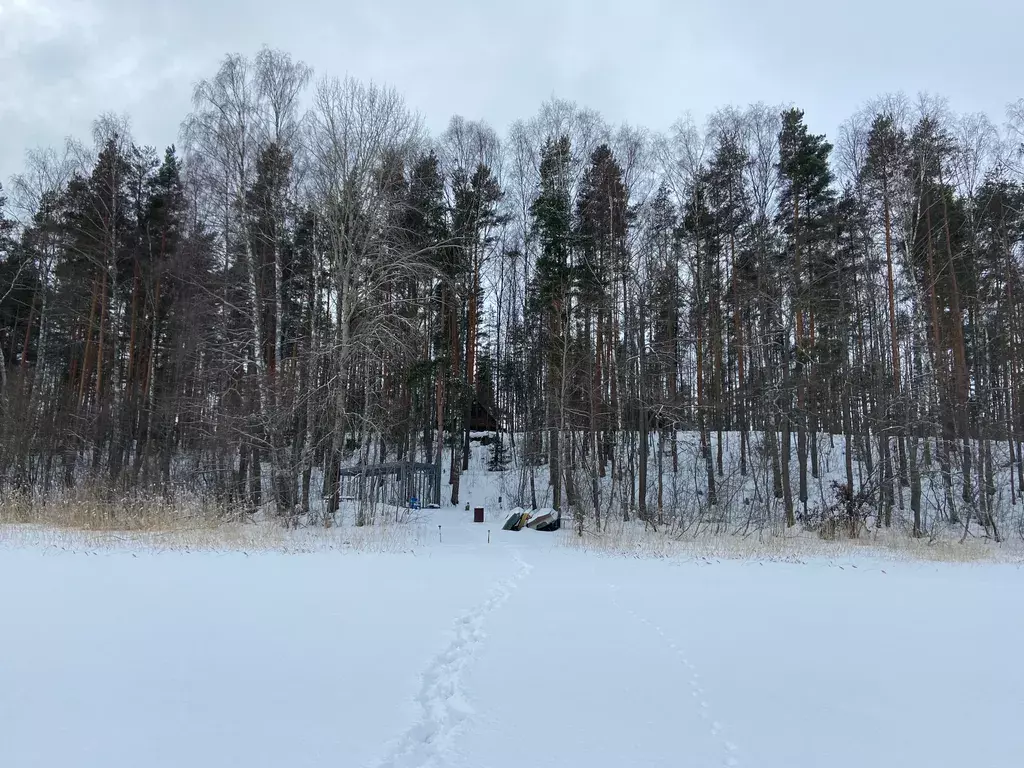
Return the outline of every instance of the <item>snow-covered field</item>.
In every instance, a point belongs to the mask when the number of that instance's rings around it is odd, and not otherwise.
[[[742,560],[631,559],[584,552],[563,546],[570,533],[500,532],[500,520],[474,526],[463,511],[442,510],[422,522],[419,544],[393,554],[323,551],[304,554],[181,552],[83,547],[64,550],[13,536],[0,547],[0,767],[70,768],[350,766],[354,768],[625,768],[629,766],[761,766],[765,768],[1018,767],[1024,763],[1024,571],[1017,566],[894,562],[862,556],[797,563]]]

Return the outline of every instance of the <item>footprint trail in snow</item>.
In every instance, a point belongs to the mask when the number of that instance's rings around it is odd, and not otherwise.
[[[667,635],[661,627],[653,623],[647,618],[639,614],[627,605],[621,604],[617,597],[617,586],[610,585],[612,603],[627,613],[634,619],[656,632],[678,659],[688,672],[691,697],[697,701],[699,717],[709,725],[709,732],[722,746],[724,752],[723,765],[732,768],[739,766],[738,747],[726,738],[724,725],[712,717],[711,706],[705,697],[705,692],[700,681],[700,675],[683,650],[676,641]]]
[[[455,636],[447,648],[436,657],[422,675],[420,691],[416,698],[421,710],[420,719],[399,740],[388,756],[378,764],[378,768],[425,768],[442,765],[458,732],[473,712],[463,688],[464,671],[487,636],[482,627],[487,617],[507,601],[522,579],[530,573],[532,566],[522,560],[518,553],[512,552],[518,568],[513,576],[496,584],[488,598],[455,622]]]

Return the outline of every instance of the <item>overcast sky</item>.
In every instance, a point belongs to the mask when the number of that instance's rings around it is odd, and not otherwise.
[[[0,0],[0,180],[19,170],[26,147],[59,144],[65,135],[88,138],[91,121],[101,112],[129,113],[138,141],[162,147],[174,141],[195,80],[211,75],[226,52],[253,54],[264,44],[285,49],[323,74],[347,75],[394,84],[437,132],[453,114],[485,119],[502,132],[514,118],[531,116],[543,100],[554,95],[596,108],[608,119],[664,129],[688,110],[699,118],[719,106],[757,101],[790,102],[805,109],[812,130],[830,133],[867,98],[888,91],[943,93],[958,111],[984,111],[1001,123],[1007,102],[1024,96],[1020,39],[1024,23],[1024,4],[1018,0],[857,0],[614,0],[523,0],[499,3],[471,0]]]

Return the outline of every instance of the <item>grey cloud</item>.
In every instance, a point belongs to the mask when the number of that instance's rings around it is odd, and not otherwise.
[[[225,52],[253,53],[263,44],[283,48],[324,74],[349,75],[393,84],[437,131],[456,113],[485,119],[502,131],[514,118],[531,116],[543,100],[555,94],[591,106],[609,118],[663,130],[687,110],[699,118],[721,105],[754,101],[793,102],[806,110],[811,128],[830,133],[865,100],[881,92],[926,90],[947,95],[955,109],[985,111],[1001,122],[1004,104],[1020,96],[1016,33],[1024,24],[1024,7],[1013,1],[979,0],[969,6],[949,0],[932,0],[924,14],[921,3],[875,0],[831,7],[816,0],[765,3],[760,0],[692,1],[525,0],[516,4],[453,0],[385,0],[375,3],[328,0],[180,0],[172,4],[131,0],[12,0],[0,0],[0,178],[17,170],[26,147],[60,142],[65,134],[87,137],[92,119],[101,112],[130,113],[139,141],[161,146],[174,141],[195,80],[212,73]],[[21,19],[12,25],[10,9],[20,7]]]

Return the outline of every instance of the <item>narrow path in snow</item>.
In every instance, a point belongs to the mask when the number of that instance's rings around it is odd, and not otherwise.
[[[723,765],[732,768],[740,765],[737,745],[728,739],[724,722],[714,719],[714,709],[709,701],[699,672],[696,667],[690,660],[684,645],[678,639],[671,636],[657,624],[627,605],[623,605],[619,599],[617,586],[613,584],[610,587],[612,601],[615,606],[658,636],[676,658],[676,663],[686,669],[689,680],[690,695],[698,706],[698,715],[707,727],[711,736],[720,741],[723,751]]]
[[[472,712],[463,683],[464,673],[485,638],[484,623],[488,616],[503,605],[532,569],[513,549],[512,554],[517,566],[514,576],[496,584],[487,600],[456,620],[454,629],[455,635],[448,647],[436,657],[424,672],[417,702],[421,710],[421,718],[399,740],[389,755],[379,763],[379,768],[425,768],[447,764],[446,756],[460,728]]]

